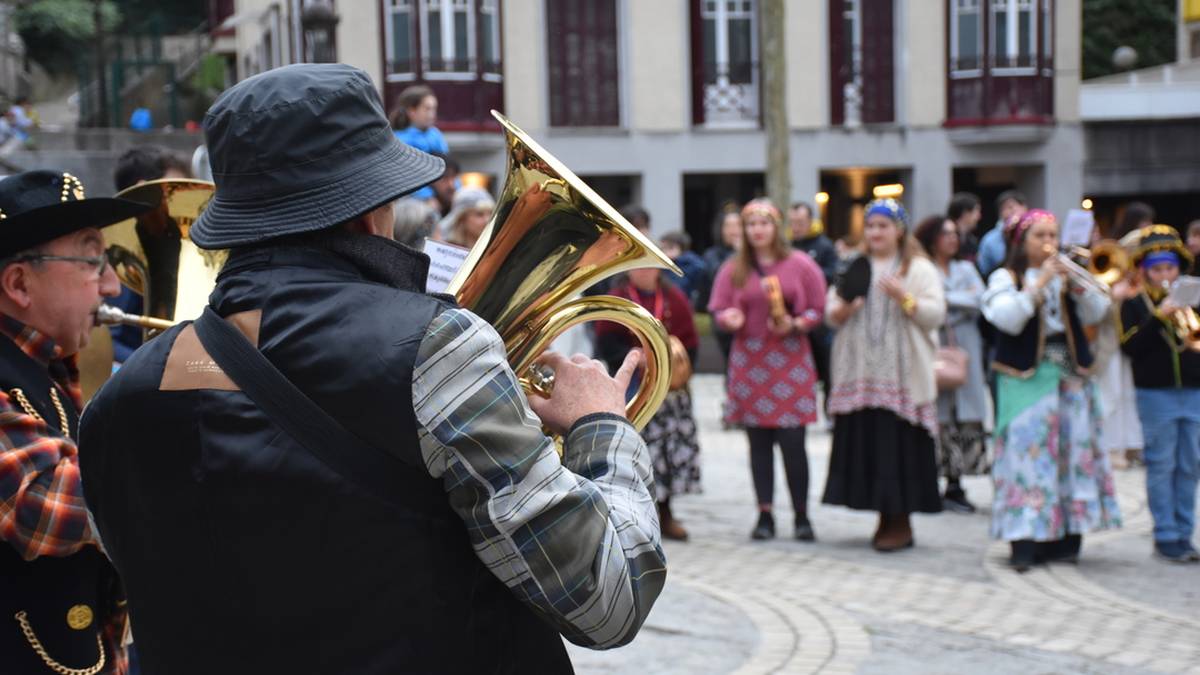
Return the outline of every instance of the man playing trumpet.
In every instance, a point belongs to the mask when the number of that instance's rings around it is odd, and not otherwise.
[[[57,672],[97,674],[124,672],[124,600],[114,569],[103,554],[83,501],[76,443],[78,416],[82,405],[76,356],[87,345],[103,299],[117,296],[120,284],[105,256],[102,228],[150,209],[148,205],[117,199],[86,199],[82,182],[68,173],[31,170],[0,181],[0,541],[0,670],[9,675]]]

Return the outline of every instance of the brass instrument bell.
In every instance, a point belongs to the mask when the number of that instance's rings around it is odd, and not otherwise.
[[[149,335],[163,326],[198,317],[205,306],[229,252],[202,250],[190,241],[190,227],[207,205],[216,188],[212,182],[189,179],[161,179],[133,186],[119,193],[118,197],[159,204],[158,208],[105,229],[108,257],[122,283],[143,296],[145,315],[169,323],[156,325],[134,316],[123,322],[143,326]],[[115,320],[121,317],[111,313]]]
[[[526,389],[547,396],[552,382],[534,363],[557,336],[576,324],[598,320],[614,321],[630,329],[642,345],[646,361],[640,389],[626,409],[630,420],[639,429],[649,421],[667,394],[670,377],[670,350],[665,329],[648,311],[631,301],[606,295],[572,299],[599,281],[634,268],[655,267],[680,272],[671,260],[589,187],[502,114],[491,112],[504,129],[508,171],[492,218],[447,289],[462,305],[490,323],[504,340],[510,364]]]

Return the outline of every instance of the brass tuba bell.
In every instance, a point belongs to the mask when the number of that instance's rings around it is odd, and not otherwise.
[[[146,317],[135,317],[109,312],[112,321],[139,324],[148,331],[161,329],[182,321],[198,317],[202,312],[228,254],[223,250],[211,251],[198,248],[189,238],[190,227],[206,207],[215,190],[214,183],[193,179],[160,179],[133,186],[119,193],[116,197],[159,204],[157,208],[107,228],[105,234],[109,259],[122,283],[143,297]]]
[[[188,179],[162,179],[131,186],[115,196],[158,206],[140,215],[105,228],[106,253],[121,283],[143,297],[145,315],[131,315],[104,304],[97,311],[98,323],[88,347],[80,355],[81,386],[86,401],[108,378],[112,372],[113,349],[107,325],[130,325],[142,327],[147,338],[183,320],[196,318],[200,315],[215,284],[216,277],[228,254],[224,251],[206,251],[198,248],[189,240],[190,227],[207,205],[216,188],[212,182]]]
[[[572,326],[589,321],[608,320],[627,326],[639,340],[646,358],[645,371],[638,392],[628,405],[627,415],[636,428],[643,428],[667,395],[670,377],[670,350],[665,329],[648,311],[631,301],[610,296],[574,297],[597,282],[630,269],[652,267],[680,271],[664,253],[562,164],[504,116],[491,111],[504,129],[508,168],[493,217],[447,289],[461,305],[488,321],[504,340],[510,364],[526,388],[547,396],[552,382],[534,363],[555,338]]]

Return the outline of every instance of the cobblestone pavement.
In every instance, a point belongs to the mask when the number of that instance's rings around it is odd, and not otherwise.
[[[781,466],[777,460],[776,508],[780,539],[752,543],[747,536],[755,518],[744,434],[720,429],[718,414],[722,394],[720,378],[701,374],[692,380],[702,441],[704,494],[676,498],[672,506],[691,533],[690,543],[667,543],[668,585],[634,644],[604,653],[570,648],[578,672],[681,673],[1032,673],[1200,673],[1200,565],[1172,565],[1151,558],[1151,527],[1141,470],[1118,471],[1117,488],[1125,522],[1123,529],[1086,536],[1080,564],[1042,567],[1021,576],[1006,568],[1007,545],[988,539],[990,484],[986,477],[969,478],[963,483],[980,513],[969,516],[949,513],[914,516],[917,547],[900,553],[877,554],[868,547],[876,515],[820,505],[831,440],[823,425],[811,426],[808,444],[811,473],[809,510],[819,541],[810,545],[790,540],[790,511]]]

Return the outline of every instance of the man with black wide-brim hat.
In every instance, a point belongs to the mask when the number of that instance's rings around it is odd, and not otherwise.
[[[0,670],[6,674],[123,672],[124,601],[114,569],[104,555],[88,517],[81,488],[76,441],[81,400],[76,355],[87,343],[101,302],[118,294],[119,282],[107,262],[101,228],[147,211],[150,205],[118,199],[86,198],[83,184],[70,174],[51,171],[29,171],[0,180],[0,540]]]
[[[557,379],[550,399],[525,399],[496,330],[447,299],[424,294],[429,258],[392,240],[392,202],[441,176],[443,162],[397,141],[368,75],[349,66],[301,64],[268,71],[233,86],[216,101],[203,122],[217,191],[189,234],[199,248],[230,250],[207,309],[198,320],[175,327],[139,348],[96,396],[82,422],[83,482],[95,521],[128,591],[141,664],[151,673],[558,673],[572,670],[561,638],[598,649],[624,644],[637,634],[665,578],[648,451],[624,415],[624,392],[637,360],[628,358],[615,378],[589,358],[550,357]],[[565,437],[562,462],[542,423]]]

